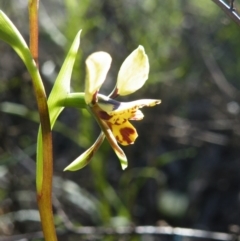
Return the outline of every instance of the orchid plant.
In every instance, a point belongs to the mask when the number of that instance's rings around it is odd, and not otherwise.
[[[91,113],[98,123],[102,131],[93,145],[77,158],[69,165],[64,169],[70,171],[75,171],[82,168],[87,165],[106,137],[108,141],[120,160],[121,165],[124,170],[127,166],[127,158],[118,143],[124,146],[133,144],[138,136],[136,129],[129,121],[141,120],[144,116],[140,109],[145,106],[153,106],[160,103],[160,100],[152,99],[145,99],[129,102],[119,102],[115,99],[119,96],[125,96],[133,93],[142,87],[148,78],[149,70],[149,63],[148,58],[142,46],[140,46],[129,55],[123,63],[118,74],[116,85],[111,94],[107,96],[100,94],[99,90],[105,80],[111,64],[111,58],[109,54],[105,52],[97,52],[92,54],[87,58],[86,63],[85,91],[81,93],[70,93],[70,83],[72,71],[80,43],[80,35],[81,31],[78,32],[66,57],[49,96],[47,99],[42,79],[38,69],[37,59],[35,55],[37,52],[37,18],[38,0],[29,0],[30,17],[31,27],[31,35],[34,42],[29,48],[21,34],[8,17],[0,10],[0,39],[10,45],[20,57],[25,65],[32,79],[40,119],[40,123],[37,141],[37,165],[36,178],[37,198],[45,240],[50,241],[56,241],[57,239],[53,220],[51,195],[52,187],[52,144],[51,131],[59,115],[65,107],[69,107],[86,108]]]

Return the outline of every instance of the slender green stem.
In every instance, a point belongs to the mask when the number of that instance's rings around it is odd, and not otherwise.
[[[42,172],[37,171],[37,173],[42,173],[42,185],[37,186],[37,198],[40,214],[44,236],[46,241],[57,241],[57,238],[54,224],[52,206],[52,181],[53,169],[52,165],[53,161],[52,154],[52,138],[50,122],[49,113],[47,102],[47,98],[45,92],[45,90],[38,72],[36,68],[33,75],[32,75],[34,87],[35,95],[36,96],[40,119],[42,135],[42,145],[43,155],[42,165],[37,165],[37,168],[41,167],[43,169]],[[29,10],[30,32],[30,49],[33,57],[37,65],[38,57],[38,0],[29,0]]]

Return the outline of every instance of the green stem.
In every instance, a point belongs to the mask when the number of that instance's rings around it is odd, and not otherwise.
[[[17,29],[6,15],[0,10],[0,39],[4,41],[12,47],[16,52],[22,60],[26,66],[31,76],[32,80],[39,113],[43,140],[41,144],[43,150],[41,154],[41,158],[38,163],[36,167],[41,169],[37,169],[37,174],[36,179],[42,181],[37,184],[37,190],[39,209],[43,227],[44,236],[46,241],[56,241],[57,239],[53,219],[51,195],[52,197],[52,140],[48,107],[47,103],[47,99],[43,83],[36,64],[30,51],[25,41],[22,36]],[[29,0],[29,11],[30,23],[34,18],[33,22],[37,24],[36,18],[37,14],[37,10],[38,0]],[[37,45],[33,49],[38,49]],[[30,35],[32,34],[30,29]],[[37,43],[35,40],[35,45]]]
[[[43,152],[42,155],[43,159],[39,161],[41,161],[43,165],[37,165],[37,168],[41,167],[43,171],[39,172],[37,169],[37,174],[42,172],[42,185],[38,186],[37,184],[37,198],[38,204],[44,236],[46,241],[57,241],[57,238],[54,223],[52,207],[52,178],[53,174],[52,141],[51,127],[50,123],[49,112],[47,103],[47,99],[42,81],[37,68],[35,70],[29,73],[35,73],[32,75],[33,81],[34,89],[38,107],[40,118],[41,127],[42,135],[42,148]],[[33,58],[36,62],[37,66],[38,56],[38,0],[29,0],[29,10],[30,32],[30,48]],[[35,178],[38,179],[38,177]]]

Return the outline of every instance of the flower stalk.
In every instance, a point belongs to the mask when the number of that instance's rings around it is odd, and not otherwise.
[[[34,60],[38,67],[38,10],[39,0],[29,0],[29,19],[30,37],[30,50]]]
[[[38,107],[40,118],[42,137],[42,150],[43,150],[41,163],[37,165],[37,175],[42,175],[41,177],[37,177],[37,180],[40,179],[43,181],[37,187],[37,199],[44,236],[46,241],[57,241],[57,238],[54,223],[52,207],[52,181],[53,171],[52,138],[50,121],[46,95],[44,87],[42,83],[41,78],[35,78],[33,76],[34,89]],[[37,67],[38,65],[38,8],[39,0],[29,0],[29,11],[30,33],[30,50],[33,58],[35,61]]]

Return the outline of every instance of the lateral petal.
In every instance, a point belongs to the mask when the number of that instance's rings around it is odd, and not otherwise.
[[[108,114],[112,115],[112,114],[124,112],[124,111],[132,109],[137,109],[142,108],[146,106],[147,107],[151,107],[161,103],[161,100],[153,99],[142,99],[138,100],[129,102],[120,102],[120,105],[112,111],[108,112]]]
[[[126,103],[121,102],[118,108],[117,108],[113,111],[108,111],[108,109],[105,109],[104,106],[100,106],[101,109],[104,110],[102,113],[100,111],[100,115],[102,119],[106,120],[112,124],[117,124],[119,125],[123,123],[127,120],[139,120],[143,119],[144,116],[143,113],[138,109],[146,106],[150,107],[160,103],[161,102],[160,100],[142,99],[143,100],[139,100],[130,102],[124,102]]]
[[[97,104],[100,108],[103,111],[98,110],[102,119],[107,120],[108,120],[113,124],[115,123],[120,124],[126,120],[139,120],[143,119],[144,116],[140,110],[137,109],[144,107],[145,106],[149,107],[154,106],[162,102],[160,100],[152,99],[145,99],[129,102],[119,102],[115,100],[105,97],[104,100],[101,96]]]

